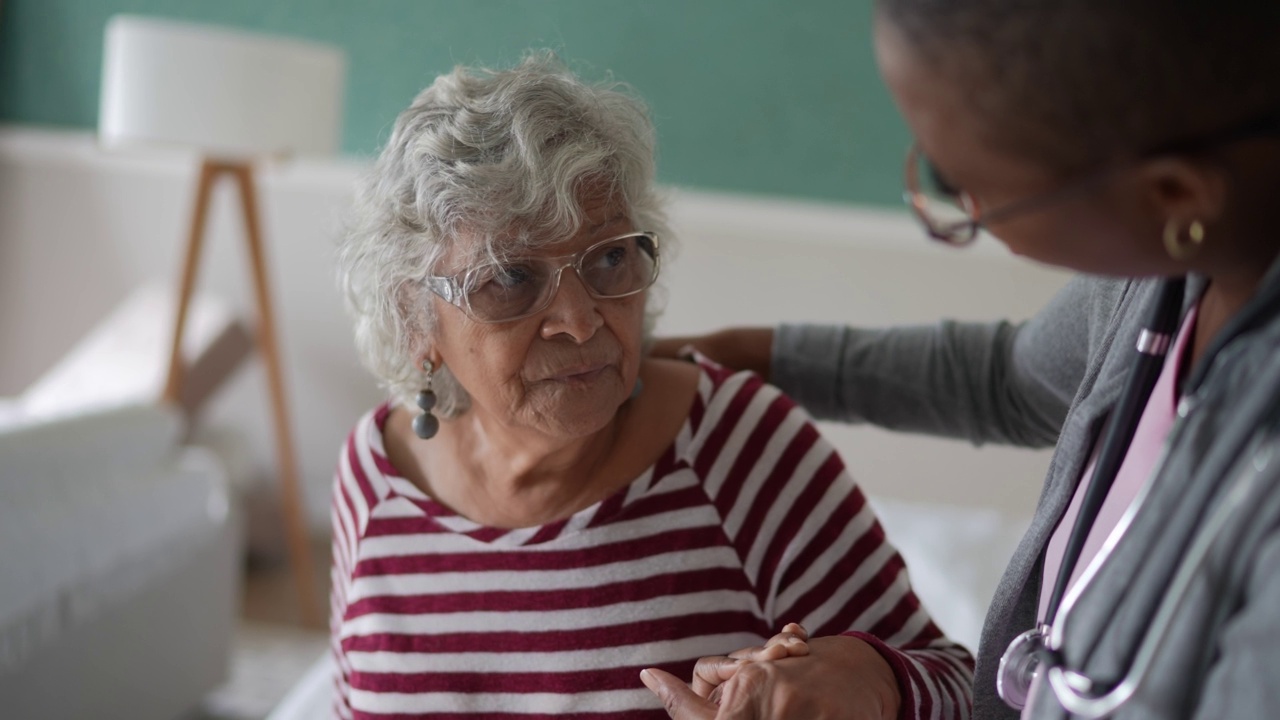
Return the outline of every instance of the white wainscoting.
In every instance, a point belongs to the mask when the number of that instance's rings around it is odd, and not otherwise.
[[[1065,282],[1065,275],[1018,260],[990,240],[964,252],[929,245],[905,213],[876,209],[674,190],[670,212],[680,248],[663,273],[669,298],[660,333],[698,332],[732,324],[770,324],[782,321],[842,322],[869,325],[1028,316]],[[195,181],[195,156],[180,153],[104,154],[86,132],[0,127],[0,396],[20,392],[142,281],[175,279]],[[326,527],[330,479],[339,448],[352,422],[382,395],[357,361],[331,266],[332,251],[352,194],[352,184],[368,161],[345,159],[321,162],[304,160],[265,168],[261,178],[263,211],[297,443],[311,518],[316,527]],[[893,435],[867,428],[827,427],[852,470],[871,494],[934,503],[992,507],[1016,517],[1028,514],[1039,492],[1048,454]],[[261,368],[254,362],[209,407],[207,423],[230,427],[246,440],[242,462],[266,475],[273,466]],[[215,195],[202,289],[249,308],[247,266],[228,187]]]

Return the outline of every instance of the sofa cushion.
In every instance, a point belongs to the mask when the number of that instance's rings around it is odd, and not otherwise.
[[[177,410],[152,405],[125,406],[58,420],[30,421],[0,429],[0,548],[0,647],[0,661],[16,662],[17,647],[31,645],[34,627],[38,636],[56,635],[57,625],[74,621],[72,609],[87,607],[81,594],[78,605],[71,600],[85,587],[102,588],[105,580],[121,581],[119,568],[127,560],[223,521],[227,512],[225,480],[219,463],[209,452],[179,449],[183,421]]]

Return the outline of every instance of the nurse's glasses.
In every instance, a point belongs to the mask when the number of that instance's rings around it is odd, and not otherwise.
[[[1215,147],[1251,138],[1280,136],[1280,109],[1212,133],[1160,144],[1131,156],[1084,173],[1068,180],[1058,187],[993,209],[985,209],[972,194],[956,187],[945,178],[919,148],[913,144],[908,150],[904,173],[904,199],[930,238],[952,245],[963,246],[972,243],[980,231],[994,223],[1043,208],[1090,190],[1117,170],[1140,161],[1164,155],[1202,152]]]
[[[1090,175],[1087,183],[1072,183],[1046,193],[1034,195],[987,212],[971,193],[956,188],[943,178],[933,163],[913,144],[908,151],[904,176],[905,189],[904,198],[930,238],[955,246],[968,245],[976,239],[980,230],[992,222],[1002,221],[1053,203],[1091,186],[1098,174]]]
[[[446,301],[460,308],[471,318],[482,323],[510,322],[534,315],[549,306],[558,288],[563,270],[573,268],[592,297],[598,299],[616,299],[640,293],[653,284],[659,271],[658,236],[651,232],[631,232],[603,240],[575,254],[556,257],[529,256],[479,265],[454,276],[428,276],[423,280],[429,289]]]

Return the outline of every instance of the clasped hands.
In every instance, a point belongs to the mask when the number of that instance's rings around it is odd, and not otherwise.
[[[894,720],[898,715],[900,699],[897,683],[889,664],[871,645],[855,637],[835,636],[810,639],[804,628],[792,622],[761,646],[742,649],[725,656],[703,657],[695,665],[691,686],[665,671],[650,668],[641,672],[642,682],[661,699],[672,720],[764,720],[768,718],[797,718],[867,720]]]

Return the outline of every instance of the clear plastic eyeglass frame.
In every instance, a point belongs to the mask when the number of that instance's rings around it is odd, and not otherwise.
[[[528,309],[510,316],[496,317],[486,317],[472,307],[467,289],[474,286],[476,276],[493,266],[489,264],[477,266],[452,276],[426,276],[423,281],[430,290],[444,300],[460,309],[476,322],[490,324],[511,322],[532,316],[548,307],[558,291],[563,271],[568,268],[574,269],[588,293],[595,299],[617,299],[637,294],[649,288],[655,282],[660,270],[659,238],[655,232],[633,231],[604,239],[574,254],[554,257],[534,257],[522,258],[520,262],[536,262],[549,270],[545,284],[539,296]],[[581,262],[599,248],[629,238],[646,238],[652,246],[653,267],[649,278],[640,286],[622,293],[610,294],[599,293],[586,279]]]

